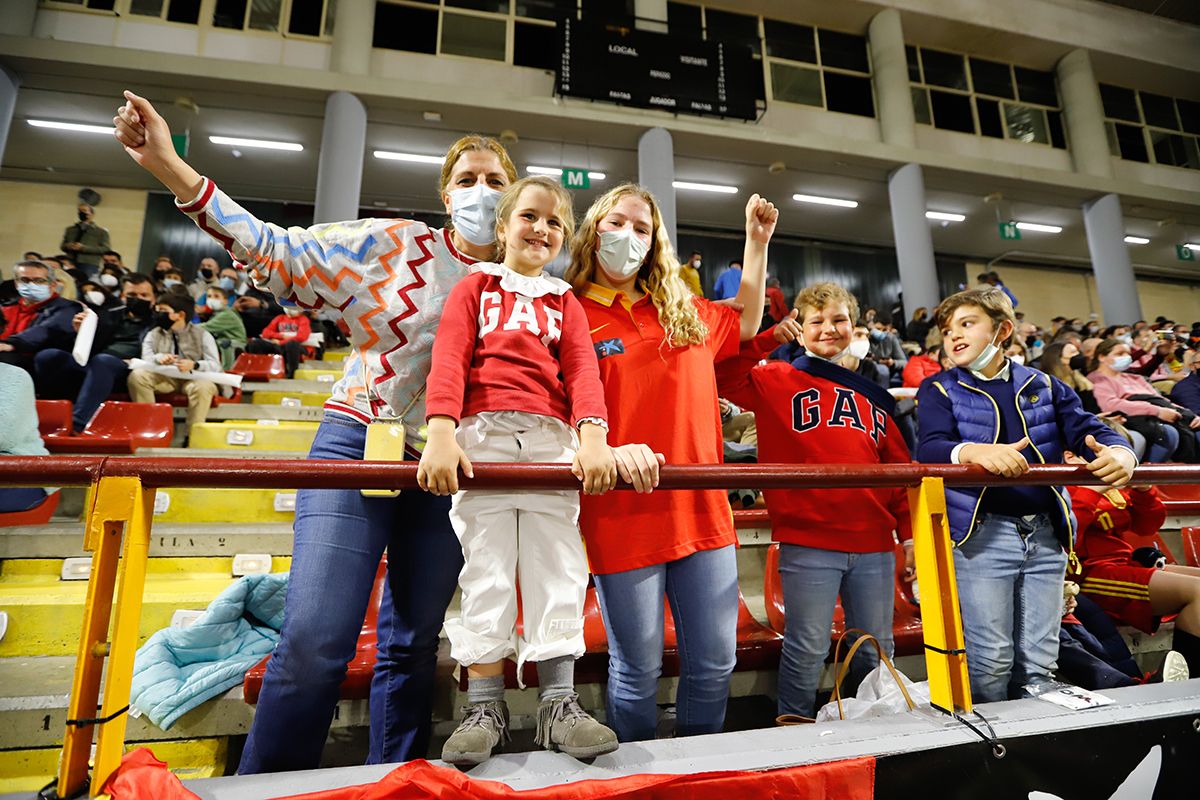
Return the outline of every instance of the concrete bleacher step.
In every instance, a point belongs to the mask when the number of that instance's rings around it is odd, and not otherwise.
[[[343,361],[351,355],[352,351],[348,348],[340,348],[336,349],[328,349],[323,352],[321,361],[328,362],[334,362]]]
[[[324,412],[322,408],[307,406],[258,405],[250,403],[231,403],[211,408],[206,421],[215,422],[237,420],[267,420],[320,422]],[[186,418],[186,408],[174,408],[174,420],[179,423]]]
[[[240,553],[268,554],[274,557],[291,556],[293,541],[293,528],[291,523],[243,523],[193,524],[157,523],[152,526],[149,557],[198,557],[227,556]],[[78,521],[54,521],[45,525],[0,528],[0,561],[11,559],[56,559],[90,556],[83,549],[84,525]]]
[[[295,371],[294,379],[299,380],[307,380],[333,383],[342,377],[342,370],[307,367],[302,366]]]
[[[251,402],[256,405],[293,407],[322,407],[330,396],[328,390],[321,392],[273,391],[257,391],[253,393]]]
[[[242,387],[244,393],[251,393],[263,391],[279,391],[309,393],[329,393],[332,387],[330,381],[287,379],[281,379],[264,382],[243,382]]]
[[[245,452],[264,450],[307,452],[310,448],[318,426],[314,421],[236,419],[223,421],[211,421],[194,425],[190,433],[189,448],[215,449]],[[230,457],[235,453],[227,453]]]
[[[5,561],[0,569],[0,606],[8,613],[8,626],[0,645],[0,657],[58,655],[72,655],[77,651],[88,582],[84,580],[63,581],[60,576],[63,564],[62,559],[13,559]],[[153,558],[149,560],[139,630],[139,644],[160,628],[169,626],[173,614],[180,609],[203,609],[222,591],[234,581],[231,557]],[[290,569],[291,557],[272,557],[272,572],[284,572]]]

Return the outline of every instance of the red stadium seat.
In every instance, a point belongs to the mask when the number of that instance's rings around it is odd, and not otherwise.
[[[44,438],[48,436],[69,436],[73,431],[73,425],[72,418],[73,406],[70,400],[40,400],[35,401],[40,435]]]
[[[370,687],[377,658],[377,630],[378,614],[386,578],[387,559],[385,554],[378,567],[363,624],[358,640],[354,657],[347,663],[347,673],[340,687],[339,694],[340,699],[365,699],[369,697]],[[260,694],[267,663],[270,659],[269,654],[246,673],[243,684],[244,701],[249,704],[256,704]]]
[[[1173,484],[1158,486],[1157,488],[1169,516],[1195,516],[1200,515],[1200,485],[1181,485]]]
[[[283,357],[277,354],[261,354],[241,353],[229,371],[230,373],[242,375],[245,380],[254,381],[266,381],[285,378],[286,374]]]
[[[101,453],[134,453],[139,447],[166,447],[170,445],[173,434],[173,421],[171,407],[164,403],[144,404],[109,401],[102,404],[90,423],[78,436],[48,436],[44,440],[50,452]]]
[[[59,504],[60,492],[56,491],[48,495],[42,502],[30,509],[24,511],[0,513],[0,527],[8,527],[42,525],[47,524]]]

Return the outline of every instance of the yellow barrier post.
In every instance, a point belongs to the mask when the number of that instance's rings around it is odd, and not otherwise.
[[[100,726],[94,773],[89,793],[94,797],[118,765],[122,756],[126,720],[124,712],[128,703],[145,580],[155,491],[142,488],[139,478],[125,477],[100,478],[92,493],[85,531],[84,549],[94,553],[86,600],[83,625],[69,704],[63,752],[57,783],[57,793],[62,798],[79,792],[87,779],[87,769],[94,728]],[[105,677],[104,699],[95,718],[100,683],[107,658],[108,666]],[[108,627],[113,614],[114,587],[119,582],[111,640]],[[123,552],[117,560],[123,536]]]
[[[970,713],[972,708],[964,639],[955,576],[953,553],[946,513],[944,486],[941,478],[925,477],[918,487],[910,488],[908,493],[915,551],[916,571],[921,593],[921,610],[926,662],[932,705],[944,711]]]

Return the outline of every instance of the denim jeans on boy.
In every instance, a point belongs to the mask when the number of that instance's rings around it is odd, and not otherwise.
[[[893,631],[895,560],[894,552],[855,553],[820,549],[784,543],[780,545],[780,567],[786,615],[785,634],[778,676],[778,713],[813,717],[821,670],[830,651],[830,636],[836,601],[841,596],[847,629],[859,628],[875,636],[889,657],[893,654]],[[864,646],[856,655],[844,689],[852,691],[867,673],[879,663],[874,647]]]
[[[293,557],[280,642],[268,664],[255,715],[238,771],[245,774],[317,768],[348,662],[354,654],[377,567],[385,548],[388,553],[388,579],[378,622],[378,659],[370,690],[371,729],[368,763],[387,763],[424,757],[428,748],[438,635],[463,562],[459,545],[448,520],[450,500],[413,489],[395,498],[364,498],[358,490],[301,490],[297,497]],[[309,458],[362,460],[365,442],[365,426],[328,413],[318,430]]]
[[[1055,535],[1049,514],[1020,517],[984,514],[973,533],[954,550],[956,575],[973,701],[986,702],[1019,698],[1022,685],[1049,680],[1056,667],[1063,602],[1063,587],[1067,557]]]
[[[606,701],[606,722],[623,742],[655,739],[657,711],[656,694],[662,667],[665,592],[675,623],[681,675],[676,698],[676,736],[718,733],[723,728],[732,672],[736,661],[736,638],[738,607],[738,586],[735,550],[732,546],[700,551],[674,561],[621,572],[595,576],[609,647],[609,670]]]

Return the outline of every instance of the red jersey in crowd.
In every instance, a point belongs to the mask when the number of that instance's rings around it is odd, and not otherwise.
[[[1090,568],[1103,564],[1128,565],[1135,547],[1123,537],[1127,533],[1144,537],[1152,536],[1158,532],[1166,518],[1166,510],[1155,488],[1144,491],[1111,488],[1101,492],[1099,487],[1072,486],[1069,490],[1078,531],[1075,551],[1081,562],[1084,578],[1088,575]]]
[[[607,420],[603,389],[586,317],[569,284],[547,275],[524,276],[500,264],[482,263],[478,271],[462,279],[449,294],[433,345],[433,360],[427,383],[426,416],[447,416],[455,419],[490,411],[520,411],[555,417],[572,424],[588,416]]]
[[[942,367],[937,358],[922,354],[917,354],[909,358],[902,372],[902,378],[903,386],[907,388],[919,388],[924,379],[942,371]]]
[[[282,344],[291,341],[298,341],[302,343],[308,340],[311,335],[311,326],[309,318],[302,314],[295,317],[289,316],[285,313],[277,316],[262,331],[261,338]]]
[[[909,451],[891,415],[895,402],[883,388],[835,364],[803,355],[791,362],[775,361],[756,366],[761,353],[753,343],[746,343],[738,358],[718,365],[717,375],[723,396],[738,405],[754,411],[758,432],[758,460],[763,463],[867,464],[911,462]],[[843,552],[884,552],[894,548],[893,529],[905,540],[911,538],[911,523],[905,489],[864,487],[840,489],[781,489],[763,491],[776,541]]]

